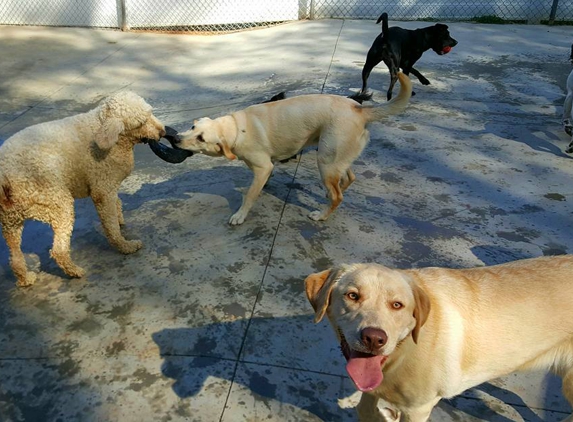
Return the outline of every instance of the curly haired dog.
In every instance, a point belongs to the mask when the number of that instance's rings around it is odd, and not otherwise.
[[[72,277],[82,277],[86,272],[74,263],[70,255],[70,243],[74,222],[74,199],[91,196],[109,242],[121,252],[127,254],[135,252],[143,246],[140,240],[126,240],[120,232],[120,225],[124,224],[121,201],[118,196],[118,190],[122,181],[130,174],[134,166],[133,146],[150,138],[156,140],[165,135],[165,127],[152,113],[152,107],[137,95],[131,92],[120,92],[105,99],[92,111],[62,119],[31,126],[13,135],[0,148],[0,224],[10,252],[10,265],[17,279],[17,286],[31,286],[37,278],[33,272],[28,272],[21,248],[21,239],[25,220],[34,219],[49,224],[54,232],[53,247],[49,253],[66,274]]]

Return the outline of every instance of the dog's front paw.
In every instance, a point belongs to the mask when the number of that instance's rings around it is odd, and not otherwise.
[[[141,249],[143,245],[142,241],[138,240],[132,240],[130,241],[126,241],[119,245],[118,248],[119,251],[124,254],[131,254],[136,252],[140,249]]]
[[[315,221],[323,221],[327,219],[327,217],[325,217],[321,211],[314,211],[310,213],[309,212],[308,217],[311,219]]]
[[[427,78],[423,77],[421,79],[420,77],[420,82],[424,85],[429,85],[431,84],[429,80]]]
[[[246,217],[246,213],[243,212],[239,210],[239,211],[232,215],[229,221],[229,224],[234,226],[235,225],[240,225],[244,222]]]
[[[86,272],[84,269],[78,266],[72,266],[74,267],[64,269],[64,272],[69,276],[75,278],[81,278],[85,276]]]
[[[36,274],[32,272],[27,272],[25,277],[23,278],[19,278],[15,284],[19,287],[28,287],[32,286],[35,282],[37,278]]]

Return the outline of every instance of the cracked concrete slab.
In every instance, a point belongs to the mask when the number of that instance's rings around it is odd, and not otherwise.
[[[449,30],[460,43],[445,57],[426,52],[417,67],[432,82],[428,87],[412,81],[417,94],[404,114],[370,126],[372,140],[353,167],[357,177],[337,212],[325,223],[312,222],[306,215],[327,201],[319,180],[315,150],[305,151],[300,158],[278,165],[243,226],[230,227],[227,223],[253,178],[245,164],[197,155],[176,166],[159,161],[144,144],[135,148],[136,167],[119,192],[125,208],[126,237],[142,239],[145,248],[131,256],[120,255],[108,245],[90,199],[78,200],[72,246],[74,259],[88,271],[85,278],[70,281],[50,258],[52,231],[40,222],[26,224],[23,248],[30,266],[41,274],[33,289],[16,289],[4,241],[0,246],[0,421],[172,420],[221,421],[272,420],[355,421],[353,407],[359,399],[344,369],[344,360],[327,322],[313,323],[312,309],[305,299],[303,281],[308,274],[341,262],[376,262],[400,268],[428,266],[467,267],[572,251],[571,157],[562,151],[570,140],[559,125],[571,41],[568,27],[452,23]],[[260,30],[213,36],[126,33],[69,28],[0,27],[0,69],[0,142],[26,126],[84,111],[115,90],[129,88],[144,96],[165,123],[183,131],[201,116],[216,117],[264,100],[285,89],[288,95],[322,92],[349,95],[361,87],[360,73],[368,50],[381,28],[372,21],[324,20],[297,22]],[[559,421],[572,411],[560,392],[560,380],[541,371],[495,379],[437,406],[430,421]],[[389,75],[384,65],[377,66],[368,80],[376,101],[384,101]],[[417,28],[426,24],[405,21],[402,27]]]

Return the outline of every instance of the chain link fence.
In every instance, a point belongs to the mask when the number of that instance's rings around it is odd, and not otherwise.
[[[268,26],[281,22],[305,19],[342,18],[355,19],[377,19],[382,12],[386,11],[392,20],[457,21],[471,21],[495,23],[540,23],[573,24],[573,0],[395,0],[391,1],[351,0],[129,0],[0,0],[0,25],[31,25],[112,28],[126,30],[138,30],[197,33],[235,31],[253,27]]]

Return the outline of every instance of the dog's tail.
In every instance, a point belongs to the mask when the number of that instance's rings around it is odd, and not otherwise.
[[[388,32],[388,14],[385,12],[381,14],[376,23],[378,24],[379,23],[382,21],[382,32],[385,36]]]
[[[361,104],[365,101],[369,101],[372,97],[372,93],[368,92],[363,92],[361,91],[359,92],[347,97],[355,101],[360,104]]]
[[[398,72],[398,78],[400,82],[400,90],[397,96],[393,98],[389,101],[375,106],[362,106],[362,111],[364,114],[367,122],[370,122],[380,120],[387,116],[391,115],[398,114],[404,111],[408,103],[412,93],[412,84],[410,78],[402,72]]]

